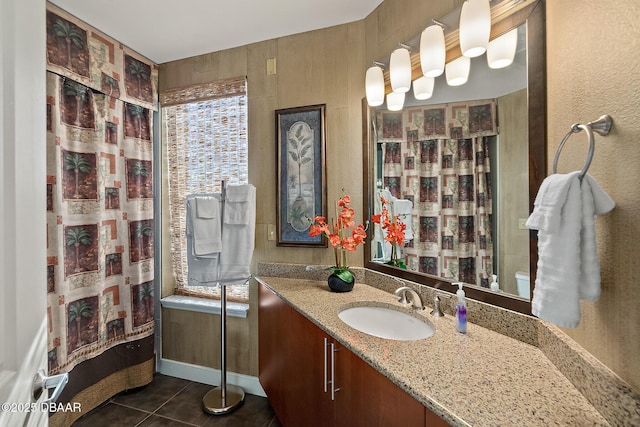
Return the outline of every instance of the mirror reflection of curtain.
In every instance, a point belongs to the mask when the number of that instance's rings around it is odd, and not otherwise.
[[[378,142],[382,144],[382,184],[394,197],[408,199],[413,203],[412,224],[414,239],[403,247],[402,254],[409,269],[444,278],[488,287],[493,269],[492,197],[489,146],[491,139],[495,140],[497,132],[496,119],[496,104],[494,99],[453,104],[411,107],[399,112],[378,111],[377,116]]]

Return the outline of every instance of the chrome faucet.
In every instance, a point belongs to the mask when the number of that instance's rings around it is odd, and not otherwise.
[[[411,288],[407,286],[402,286],[394,291],[394,295],[400,297],[398,301],[402,304],[409,304],[409,301],[407,299],[407,293],[411,302],[412,308],[418,310],[423,310],[424,306],[421,298],[419,294]]]

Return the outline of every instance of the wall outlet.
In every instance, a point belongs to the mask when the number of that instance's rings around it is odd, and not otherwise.
[[[526,224],[527,218],[519,218],[518,223],[518,228],[522,230],[523,230],[527,229]]]
[[[276,229],[275,224],[268,224],[267,228],[267,232],[268,236],[267,235],[267,240],[272,241],[276,240]]]

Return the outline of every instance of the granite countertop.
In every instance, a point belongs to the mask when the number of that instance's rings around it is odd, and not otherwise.
[[[430,315],[428,309],[413,315],[424,316],[435,326],[435,334],[428,338],[415,341],[398,341],[379,338],[357,331],[341,321],[337,314],[343,307],[369,301],[393,305],[402,308],[392,294],[357,282],[352,291],[345,293],[332,293],[324,280],[320,281],[262,276],[256,279],[270,288],[303,315],[451,425],[458,426],[601,426],[609,425],[603,417],[538,348],[468,322],[468,334],[461,334],[456,331],[454,317],[435,318]]]

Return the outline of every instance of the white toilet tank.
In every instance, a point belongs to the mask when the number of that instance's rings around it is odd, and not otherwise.
[[[526,298],[530,298],[530,275],[528,272],[518,271],[515,275],[516,280],[517,284],[518,295]]]

